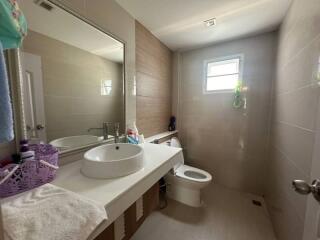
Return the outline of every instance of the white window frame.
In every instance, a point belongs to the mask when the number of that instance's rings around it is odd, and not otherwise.
[[[225,93],[233,93],[234,91],[234,89],[213,90],[207,90],[207,74],[208,64],[216,62],[226,61],[236,59],[238,58],[239,60],[239,81],[243,81],[243,70],[244,58],[244,54],[235,54],[237,55],[233,55],[215,58],[213,59],[209,59],[204,61],[203,70],[204,68],[203,79],[203,94]]]

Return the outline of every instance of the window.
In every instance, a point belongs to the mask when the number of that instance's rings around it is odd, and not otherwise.
[[[102,96],[111,95],[112,89],[112,80],[102,80],[101,83],[101,94]]]
[[[241,77],[241,66],[242,56],[237,56],[222,60],[214,60],[205,62],[205,84],[204,88],[205,92],[232,90],[236,87]]]

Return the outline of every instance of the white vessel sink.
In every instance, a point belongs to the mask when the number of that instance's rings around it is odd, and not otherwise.
[[[143,166],[143,159],[144,153],[143,148],[137,145],[129,144],[121,143],[123,144],[109,144],[97,147],[92,149],[88,151],[84,154],[84,159],[82,164],[81,171],[85,176],[95,178],[114,178],[123,176],[131,174],[140,170]]]
[[[98,143],[103,141],[103,137],[101,137],[90,135],[80,135],[78,136],[73,136],[61,138],[51,141],[50,144],[57,148],[61,151],[67,150],[80,147],[82,146],[86,146],[92,144]]]

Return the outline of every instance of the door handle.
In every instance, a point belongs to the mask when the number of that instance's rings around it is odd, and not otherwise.
[[[313,181],[311,185],[306,182],[307,181],[301,180],[294,180],[292,183],[292,185],[295,191],[300,194],[305,195],[312,193],[315,199],[320,202],[320,180],[318,179],[317,179]]]
[[[45,128],[42,124],[38,124],[36,127],[37,130],[43,130]]]

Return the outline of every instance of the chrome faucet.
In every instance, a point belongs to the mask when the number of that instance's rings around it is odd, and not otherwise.
[[[103,124],[102,128],[89,128],[88,131],[89,132],[93,130],[103,130],[103,136],[104,140],[108,140],[109,135],[108,132],[109,132],[108,127],[109,123],[107,122],[103,122]]]
[[[115,135],[114,139],[115,143],[119,143],[119,136],[120,122],[119,124],[118,122],[114,124],[115,131]]]
[[[104,140],[107,140],[109,137],[108,131],[109,133],[108,128],[108,123],[107,122],[103,122],[103,134]]]

